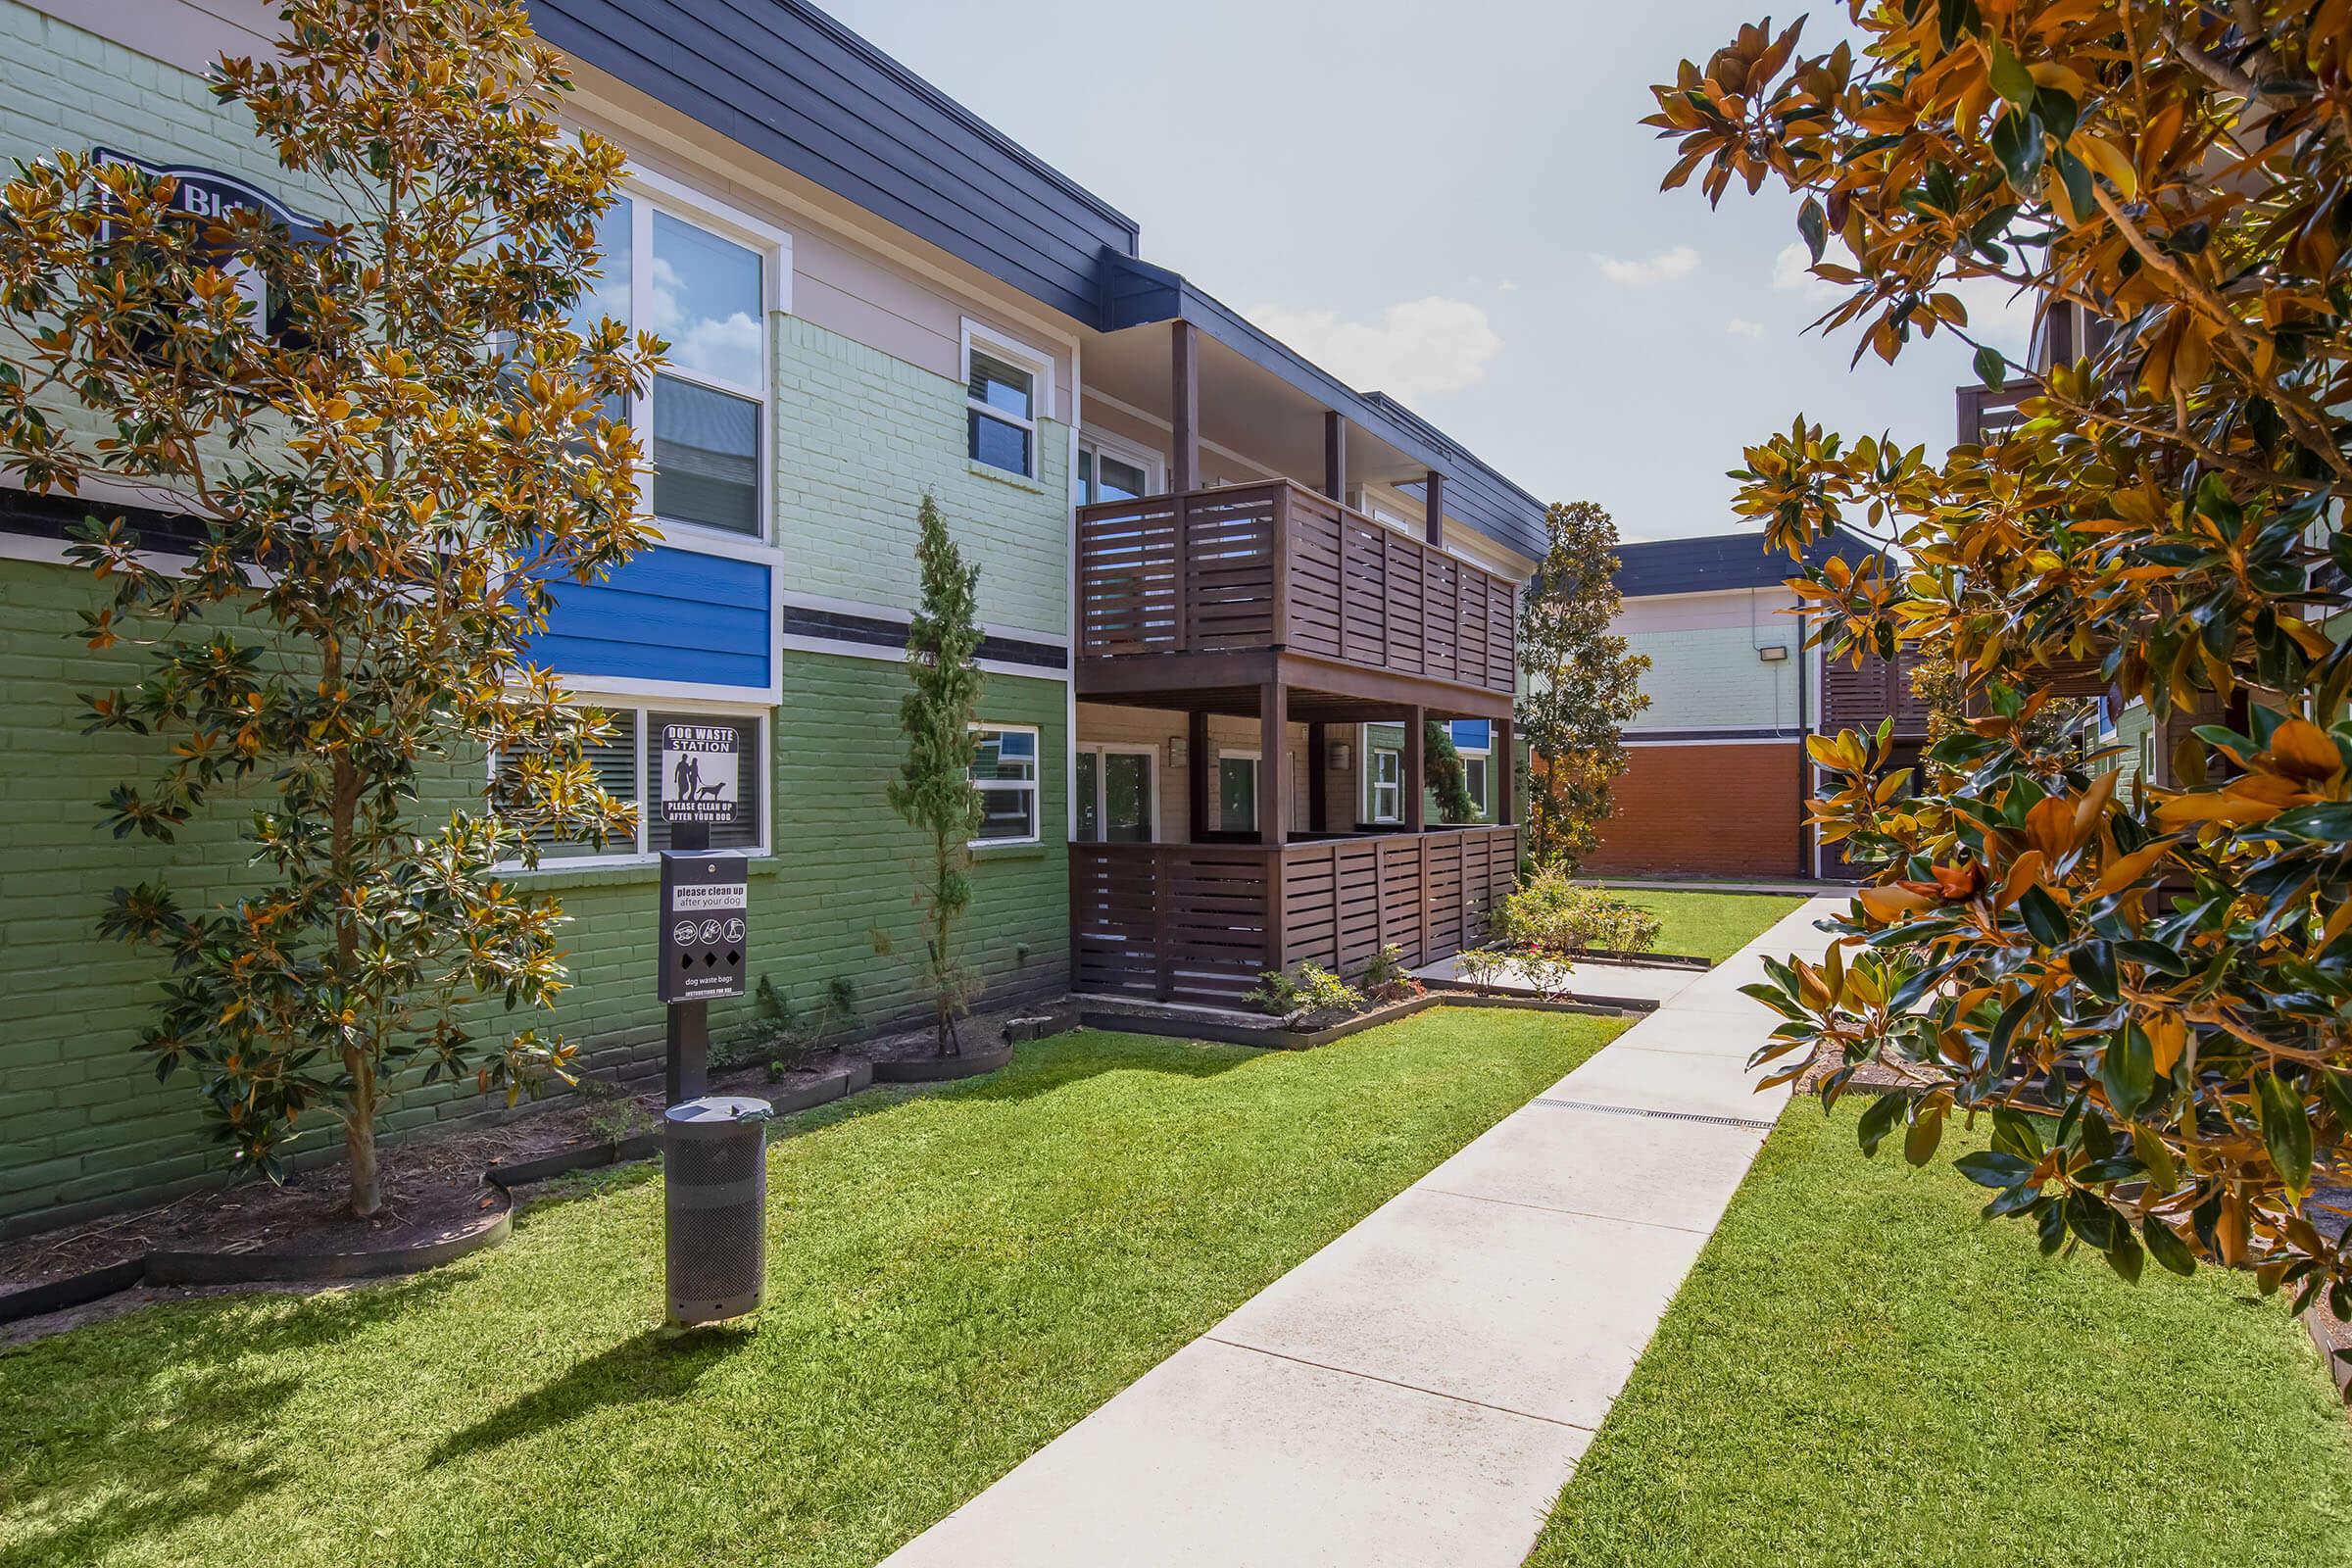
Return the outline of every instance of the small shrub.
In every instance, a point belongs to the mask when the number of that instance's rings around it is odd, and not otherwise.
[[[1494,940],[1526,955],[1564,958],[1592,950],[1632,953],[1647,951],[1656,945],[1660,929],[1656,916],[1598,888],[1573,883],[1557,868],[1541,871],[1500,903],[1490,920]]]
[[[1285,1018],[1352,1013],[1365,1005],[1365,996],[1331,971],[1311,962],[1301,962],[1290,970],[1273,970],[1262,973],[1260,985],[1247,999],[1273,1016]]]
[[[1494,985],[1511,960],[1510,955],[1490,948],[1465,949],[1456,956],[1456,970],[1459,977],[1470,984],[1483,987]]]
[[[1383,947],[1366,967],[1361,982],[1362,991],[1374,1002],[1385,1003],[1400,1001],[1425,994],[1426,988],[1412,976],[1404,962],[1400,949],[1394,945]]]

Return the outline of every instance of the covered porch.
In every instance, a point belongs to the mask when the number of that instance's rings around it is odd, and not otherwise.
[[[1162,759],[1170,801],[1129,820],[1127,838],[1070,845],[1072,985],[1081,992],[1213,1005],[1238,1003],[1266,971],[1311,960],[1351,980],[1387,946],[1412,965],[1437,961],[1482,940],[1486,916],[1514,881],[1518,840],[1507,693],[1342,665],[1266,649],[1214,657],[1210,671],[1200,657],[1082,662],[1078,743],[1151,754],[1155,792]],[[1421,788],[1425,720],[1479,719],[1494,727],[1492,820],[1462,824],[1433,823]],[[1352,739],[1362,724],[1399,725],[1402,780],[1395,822],[1365,821],[1356,775],[1367,760]],[[1226,766],[1240,755],[1253,764],[1240,771]]]

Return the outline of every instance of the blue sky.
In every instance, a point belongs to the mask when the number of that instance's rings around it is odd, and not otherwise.
[[[1281,0],[1190,0],[1178,7],[1033,0],[1011,12],[956,0],[828,0],[833,14],[1142,224],[1144,255],[1179,270],[1360,388],[1391,391],[1545,500],[1598,500],[1630,540],[1727,531],[1739,451],[1801,413],[1853,434],[1890,429],[1907,441],[1951,442],[1954,384],[1969,379],[1967,347],[1948,337],[1847,372],[1853,338],[1803,334],[1827,287],[1803,275],[1787,196],[1730,194],[1713,214],[1695,191],[1658,192],[1670,149],[1637,122],[1685,54],[1701,60],[1757,12],[1718,0],[1652,0],[1637,4]],[[1979,326],[2004,302],[1966,293]],[[2002,340],[2022,348],[2020,322]]]

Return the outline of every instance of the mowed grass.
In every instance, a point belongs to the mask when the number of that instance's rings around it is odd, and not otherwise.
[[[1653,951],[1662,954],[1703,957],[1720,963],[1775,923],[1800,906],[1805,900],[1791,896],[1734,894],[1699,891],[1627,890],[1617,890],[1615,896],[1658,916],[1662,931]]]
[[[2028,1226],[1978,1222],[1984,1193],[1944,1167],[1913,1172],[1892,1150],[1866,1161],[1855,1147],[1856,1102],[1828,1118],[1805,1102],[1788,1111],[1558,1502],[1530,1568],[1710,1565],[2028,1565],[2170,1563],[2221,1568],[2352,1563],[2352,1454],[2344,1412],[2303,1329],[2244,1279],[2208,1271],[2185,1281],[2153,1268],[2135,1290],[2091,1255],[2043,1260]]]
[[[1595,1050],[1622,1026],[1617,1021],[1485,1009],[1439,1009],[1307,1054],[1273,1054],[1093,1032],[1036,1044],[997,1077],[928,1094],[870,1095],[802,1119],[772,1147],[767,1304],[755,1330],[661,1336],[662,1186],[648,1167],[584,1182],[580,1195],[531,1207],[505,1248],[403,1283],[306,1298],[252,1296],[160,1306],[0,1354],[0,1564],[830,1564],[866,1566],[929,1525]]]

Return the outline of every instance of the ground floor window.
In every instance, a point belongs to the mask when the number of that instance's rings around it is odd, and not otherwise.
[[[764,719],[757,714],[738,711],[673,710],[584,698],[579,705],[608,713],[612,732],[583,751],[605,792],[637,807],[638,823],[634,842],[560,842],[540,835],[541,862],[644,858],[671,847],[671,828],[661,819],[662,780],[660,775],[662,733],[671,724],[736,731],[732,786],[741,806],[737,823],[710,826],[710,847],[762,852],[767,846],[764,779],[767,765]]]
[[[1221,830],[1231,832],[1254,832],[1257,827],[1257,788],[1259,757],[1255,752],[1221,752],[1218,758],[1218,825]]]
[[[1152,747],[1102,744],[1079,747],[1076,756],[1077,839],[1081,842],[1151,842],[1156,835],[1154,781],[1156,755]]]
[[[1396,749],[1379,748],[1369,752],[1369,820],[1383,823],[1402,820],[1401,755]]]
[[[982,796],[983,815],[975,845],[1037,842],[1039,838],[1039,731],[1033,726],[983,724],[975,726],[980,748],[970,777]]]

